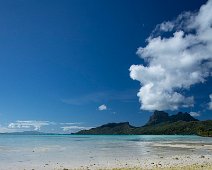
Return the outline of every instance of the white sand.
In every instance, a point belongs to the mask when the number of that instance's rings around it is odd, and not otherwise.
[[[129,153],[129,157],[124,153],[126,156],[120,158],[114,154],[112,157],[107,154],[107,150],[103,151],[99,156],[98,153],[87,153],[79,152],[79,154],[71,155],[71,152],[65,154],[65,148],[60,148],[59,146],[51,147],[43,147],[33,148],[33,151],[27,157],[25,156],[26,159],[21,161],[13,160],[6,160],[8,161],[1,160],[0,165],[0,170],[15,170],[13,169],[22,170],[26,169],[43,170],[55,170],[59,169],[63,170],[64,168],[71,169],[101,169],[124,168],[137,167],[145,169],[149,169],[157,167],[180,167],[188,165],[199,164],[197,165],[212,164],[212,153],[211,155],[212,144],[192,143],[148,143],[149,146],[154,147],[158,149],[158,153],[150,154],[148,150],[144,150],[148,155],[140,157]],[[182,152],[182,154],[175,154],[178,149],[186,151],[188,152]],[[55,155],[42,155],[45,153],[51,152]],[[166,152],[159,152],[159,150],[165,150]],[[21,155],[23,153],[17,153],[17,155]],[[24,150],[25,154],[28,152]],[[168,147],[169,152],[167,152]]]

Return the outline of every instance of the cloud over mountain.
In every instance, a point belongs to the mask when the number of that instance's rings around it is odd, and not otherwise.
[[[200,115],[200,113],[198,112],[190,112],[189,114],[193,117],[199,117]]]
[[[141,87],[137,95],[141,104],[141,109],[146,110],[176,110],[181,107],[190,107],[194,105],[194,96],[185,96],[184,91],[189,90],[191,86],[200,83],[204,83],[208,77],[212,75],[212,20],[212,0],[209,0],[206,4],[201,6],[200,10],[196,13],[186,12],[181,14],[173,21],[164,22],[156,27],[151,36],[147,40],[147,45],[144,47],[138,47],[137,53],[141,59],[142,59],[147,63],[144,65],[132,65],[130,68],[130,77],[134,80],[141,82]]]

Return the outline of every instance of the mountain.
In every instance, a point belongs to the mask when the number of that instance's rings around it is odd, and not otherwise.
[[[169,116],[168,113],[167,113],[163,111],[158,111],[156,110],[150,118],[146,125],[153,125],[165,122],[170,122],[185,121],[187,122],[192,121],[198,121],[197,119],[193,118],[190,114],[186,112],[184,113],[180,112],[175,115],[173,115]]]
[[[145,126],[138,128],[134,129],[133,134],[137,134],[154,135],[194,135],[207,136],[211,136],[212,138],[212,120],[209,120],[205,121],[190,121],[188,122],[184,121],[170,122],[166,122],[154,125]]]
[[[95,135],[100,134],[109,135],[114,134],[112,135],[119,134],[130,134],[135,127],[132,126],[128,123],[130,122],[124,122],[120,123],[109,123],[96,128],[93,128],[89,130],[82,130],[76,134],[90,134]]]
[[[168,113],[167,113],[163,111],[155,111],[151,117],[150,118],[146,125],[153,125],[168,121],[169,121],[169,117]]]
[[[76,134],[97,135],[129,135],[145,135],[192,135],[211,136],[212,138],[212,120],[203,121],[199,121],[191,116],[190,114],[180,112],[175,115],[173,115],[169,116],[168,113],[161,111],[155,111],[151,117],[150,118],[146,125],[139,127],[135,127],[129,124],[129,122],[117,123],[110,123],[103,125],[99,127],[93,128],[89,130],[83,130],[76,133]]]

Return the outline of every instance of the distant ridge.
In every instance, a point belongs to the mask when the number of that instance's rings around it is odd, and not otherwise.
[[[135,127],[129,124],[129,122],[115,123],[110,123],[88,130],[82,130],[74,134],[96,135],[143,135],[195,135],[208,136],[212,136],[212,120],[202,121],[200,121],[194,118],[189,114],[180,112],[175,115],[173,115],[169,116],[167,112],[161,111],[155,111],[146,124],[146,125],[139,127]]]

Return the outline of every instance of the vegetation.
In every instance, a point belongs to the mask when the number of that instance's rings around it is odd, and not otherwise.
[[[173,122],[167,122],[159,124],[137,128],[134,130],[134,134],[145,134],[164,135],[195,135],[208,136],[212,136],[212,130],[210,129],[212,126],[212,120],[207,120],[209,121],[192,121],[190,122],[180,121],[172,123]]]
[[[132,134],[132,133],[135,128],[135,127],[132,126],[128,123],[130,122],[125,122],[121,123],[111,123],[104,125],[100,126],[100,127],[89,129],[91,130],[83,130],[77,133],[78,134],[84,134],[101,135],[101,134],[108,135],[123,135]]]
[[[212,137],[212,120],[203,121],[199,121],[190,116],[188,113],[181,113],[181,112],[175,115],[170,116],[166,117],[166,113],[156,111],[145,126],[139,127],[135,127],[130,125],[129,122],[119,123],[111,123],[95,128],[93,128],[89,130],[83,130],[78,132],[77,134],[103,135],[196,135]],[[160,114],[162,115],[160,118]]]

